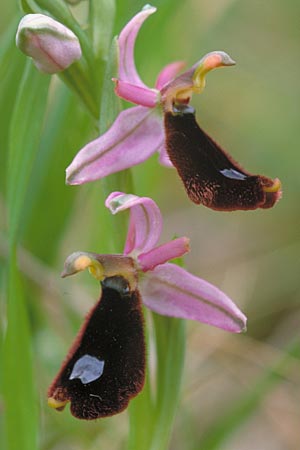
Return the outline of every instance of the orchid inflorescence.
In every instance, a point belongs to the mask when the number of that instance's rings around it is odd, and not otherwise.
[[[123,254],[106,255],[81,251],[74,252],[67,258],[62,276],[66,277],[87,269],[100,284],[100,299],[88,315],[58,374],[49,388],[49,405],[60,411],[70,401],[72,414],[79,419],[94,419],[119,413],[127,407],[129,401],[143,389],[145,375],[145,360],[144,323],[142,305],[159,314],[178,318],[195,320],[237,333],[245,330],[246,318],[225,293],[209,283],[191,274],[169,260],[181,257],[189,251],[189,239],[182,237],[158,246],[162,228],[162,218],[159,208],[152,199],[121,192],[112,192],[104,203],[113,214],[129,209],[131,215]],[[117,39],[119,62],[117,77],[113,79],[116,95],[137,105],[120,112],[112,126],[105,133],[82,148],[67,169],[67,184],[81,184],[97,180],[141,163],[158,151],[161,165],[176,169],[192,202],[217,210],[230,211],[272,207],[282,197],[280,180],[248,173],[201,129],[195,118],[195,111],[190,105],[192,93],[201,93],[205,86],[205,78],[208,72],[219,67],[232,66],[235,62],[223,51],[209,52],[189,69],[178,75],[185,65],[180,61],[174,62],[161,69],[153,89],[145,85],[137,72],[134,59],[135,40],[144,21],[157,10],[149,5],[129,20]],[[48,73],[63,71],[81,56],[80,44],[73,32],[51,18],[40,14],[30,14],[20,21],[17,36],[17,44],[21,50],[31,57],[39,70]]]

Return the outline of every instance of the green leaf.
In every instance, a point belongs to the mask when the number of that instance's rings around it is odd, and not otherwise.
[[[27,0],[20,0],[20,4],[21,8],[25,14],[30,14],[34,13],[34,11],[31,7],[29,3],[28,4]]]
[[[11,241],[15,241],[20,230],[21,214],[28,184],[29,182],[33,165],[38,149],[41,130],[43,125],[46,102],[50,77],[42,75],[36,70],[31,61],[28,60],[19,89],[10,126],[10,133],[9,152],[7,176],[7,203],[9,223],[9,231]]]
[[[15,248],[12,248],[8,275],[7,316],[7,327],[4,345],[4,390],[5,412],[5,432],[6,444],[5,448],[8,450],[33,450],[37,449],[37,430],[38,426],[37,413],[37,396],[32,371],[32,357],[28,317],[26,308],[24,295],[19,274],[17,269]]]
[[[98,85],[94,90],[88,77],[82,67],[82,63],[78,62],[75,62],[67,69],[59,73],[58,75],[63,82],[76,94],[86,108],[89,113],[91,114],[92,118],[98,120],[99,116],[99,102],[98,93],[96,96],[94,92],[98,92]]]
[[[25,247],[30,249],[33,254],[45,261],[52,262],[56,254],[67,225],[73,212],[74,202],[81,190],[80,187],[65,186],[65,169],[79,148],[86,143],[91,136],[92,127],[90,118],[78,103],[76,99],[63,84],[59,83],[52,92],[51,102],[47,108],[47,117],[40,143],[39,151],[35,160],[24,208],[22,214],[23,235]],[[51,245],[45,245],[45,236],[51,236]]]
[[[8,151],[9,129],[12,113],[14,107],[16,96],[24,68],[26,58],[17,50],[15,43],[15,35],[18,19],[14,19],[5,32],[1,37],[0,58],[0,77],[1,81],[0,86],[0,95],[2,107],[0,109],[0,144],[1,148],[0,157],[0,188],[2,192],[5,186],[6,176],[7,159]]]

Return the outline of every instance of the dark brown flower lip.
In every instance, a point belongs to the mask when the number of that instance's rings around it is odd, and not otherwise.
[[[194,203],[201,204],[212,209],[222,211],[249,210],[271,208],[281,197],[281,181],[277,178],[273,179],[260,175],[253,175],[244,169],[225,151],[201,129],[196,121],[194,108],[183,103],[173,105],[173,112],[165,112],[164,119],[166,138],[166,146],[168,154],[182,181],[189,197]]]
[[[92,308],[72,345],[66,358],[48,390],[48,405],[61,412],[69,401],[72,414],[79,419],[91,420],[114,415],[123,411],[128,405],[129,401],[142,390],[145,378],[145,359],[144,322],[141,304],[141,297],[138,290],[130,288],[130,281],[121,276],[106,277],[101,283],[102,288],[101,297],[98,303]]]

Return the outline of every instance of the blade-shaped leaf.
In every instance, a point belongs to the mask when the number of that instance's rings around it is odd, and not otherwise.
[[[39,150],[35,161],[22,215],[22,222],[24,245],[35,255],[39,257],[44,261],[51,261],[56,252],[62,235],[66,230],[66,224],[73,212],[74,201],[79,193],[79,189],[73,189],[65,186],[65,168],[71,159],[77,147],[84,143],[90,136],[92,128],[90,118],[80,106],[78,102],[65,86],[59,84],[52,92],[51,102],[47,110],[47,122],[42,134]],[[51,245],[45,245],[45,236],[51,236]],[[47,203],[45,207],[45,198]]]
[[[11,242],[16,239],[20,224],[21,214],[26,193],[27,186],[30,179],[32,168],[38,149],[40,135],[43,124],[48,89],[50,78],[39,73],[30,61],[28,61],[20,86],[10,126],[10,133],[9,152],[7,176],[7,205],[9,213],[9,227]]]
[[[0,97],[1,101],[0,116],[0,145],[1,149],[0,156],[0,188],[3,189],[5,184],[6,168],[6,162],[8,151],[9,126],[14,105],[18,89],[26,60],[16,47],[15,42],[15,36],[18,20],[14,19],[9,26],[5,33],[1,34],[0,63],[0,77],[1,81],[0,88]]]
[[[12,249],[8,275],[7,316],[7,327],[4,345],[4,375],[3,375],[5,410],[5,426],[6,450],[33,450],[37,449],[37,430],[38,426],[37,417],[37,399],[35,385],[33,381],[32,366],[32,358],[30,336],[28,320],[28,313],[26,309],[24,295],[21,284],[20,276],[17,269],[15,254],[15,249]]]

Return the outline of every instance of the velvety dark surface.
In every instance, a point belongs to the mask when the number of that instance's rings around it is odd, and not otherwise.
[[[130,399],[140,392],[144,384],[145,364],[145,347],[140,293],[136,291],[130,292],[127,281],[121,277],[112,277],[105,280],[102,284],[102,295],[100,300],[90,312],[74,343],[64,364],[49,389],[48,396],[54,398],[59,401],[70,400],[71,404],[70,410],[74,416],[81,419],[94,419],[115,414],[126,408]],[[78,378],[70,379],[75,363],[86,354],[105,362],[102,375],[98,379],[85,384]]]
[[[278,198],[278,193],[267,193],[263,190],[263,186],[273,186],[273,180],[263,176],[249,174],[243,169],[202,130],[196,122],[194,110],[190,107],[183,107],[181,112],[173,113],[167,112],[164,119],[166,136],[167,150],[170,158],[183,182],[189,198],[197,204],[202,204],[210,208],[218,210],[243,210],[272,207]]]

